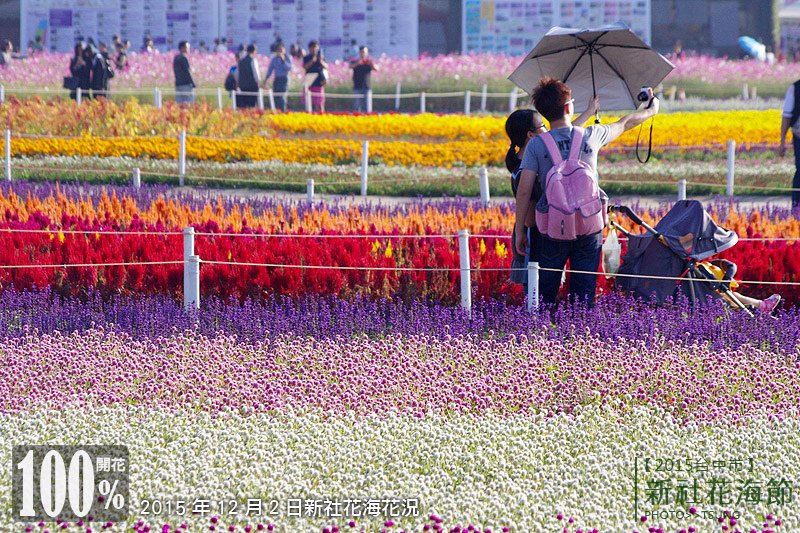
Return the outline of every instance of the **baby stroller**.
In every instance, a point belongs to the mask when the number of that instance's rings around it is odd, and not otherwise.
[[[612,221],[612,227],[619,230],[628,237],[628,249],[619,268],[619,274],[655,277],[617,277],[616,282],[617,286],[644,298],[650,298],[662,305],[668,298],[673,298],[679,291],[686,295],[691,303],[706,301],[707,297],[722,298],[732,306],[753,316],[748,307],[743,304],[731,289],[737,265],[727,261],[724,272],[707,261],[715,255],[732,247],[738,242],[738,234],[717,225],[698,200],[683,200],[676,203],[654,228],[647,224],[627,206],[612,206],[608,211],[622,213],[647,231],[642,234],[631,234]],[[682,279],[656,279],[660,276]]]

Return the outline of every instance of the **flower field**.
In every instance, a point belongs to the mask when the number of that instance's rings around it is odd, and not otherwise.
[[[380,72],[374,76],[373,84],[377,92],[393,93],[397,82],[401,82],[407,91],[420,90],[441,91],[466,90],[479,91],[485,82],[492,91],[509,91],[513,86],[506,79],[523,58],[496,54],[470,54],[414,58],[375,57]],[[665,80],[665,85],[675,85],[689,88],[700,96],[735,96],[741,93],[742,82],[758,86],[761,95],[782,96],[787,86],[800,77],[800,66],[796,63],[769,65],[756,61],[740,61],[703,56],[674,60],[676,68]],[[9,89],[40,90],[46,87],[55,88],[68,72],[69,54],[48,53],[37,55],[21,61],[12,61],[8,68],[0,72],[0,82]],[[155,86],[170,87],[174,81],[172,66],[173,53],[140,54],[134,53],[129,56],[129,68],[116,74],[111,88],[121,90],[150,89]],[[233,54],[206,54],[192,53],[190,59],[193,76],[200,88],[221,88],[228,69],[235,63]],[[329,58],[331,80],[327,88],[337,92],[350,92],[352,75],[348,64],[339,58]],[[295,63],[290,82],[290,90],[298,90],[302,77],[301,66]],[[268,55],[259,55],[260,72],[266,72]]]
[[[797,212],[769,204],[716,199],[706,206],[715,221],[739,234],[740,243],[718,256],[738,264],[739,292],[759,299],[778,291],[784,298],[773,315],[736,313],[718,302],[691,306],[682,298],[660,308],[622,293],[610,278],[599,276],[597,304],[526,310],[521,286],[508,282],[514,205],[495,196],[509,194],[502,116],[283,114],[221,111],[203,101],[184,109],[167,100],[160,110],[131,99],[83,104],[16,94],[60,80],[68,60],[60,54],[42,54],[0,70],[8,98],[0,108],[2,127],[12,129],[13,182],[0,185],[0,465],[0,531],[33,533],[312,532],[318,533],[503,532],[623,533],[791,532],[800,530],[800,233]],[[737,141],[736,189],[785,187],[793,169],[791,160],[772,157],[780,114],[775,109],[663,113],[652,130],[656,161],[640,166],[631,159],[637,131],[628,132],[610,147],[599,166],[603,186],[629,184],[636,193],[658,181],[672,194],[678,178],[707,189],[724,180],[724,144]],[[127,519],[17,523],[10,493],[16,444],[126,445],[130,453],[130,493]],[[370,191],[477,196],[476,167],[488,165],[494,203],[455,198],[356,203],[347,199],[304,202],[254,192],[96,185],[106,181],[125,183],[136,166],[148,183],[175,178],[179,131],[186,130],[190,178],[303,188],[310,177],[325,191],[346,192],[358,175],[362,140],[370,140]],[[407,60],[380,58],[375,90],[444,90],[511,89],[505,78],[520,58],[478,55]],[[665,83],[725,94],[747,82],[770,94],[800,76],[798,64],[763,66],[700,57],[683,60]],[[133,55],[130,69],[112,80],[119,91],[171,85],[171,54]],[[200,265],[200,307],[184,310],[184,228],[193,228]],[[192,54],[190,61],[202,90],[219,86],[233,56]],[[468,314],[461,307],[459,230],[468,230],[473,306]],[[331,92],[350,92],[349,69],[340,61],[331,65]],[[653,226],[671,206],[644,207],[630,206]],[[260,513],[245,510],[250,499],[264,502]],[[212,502],[207,511],[194,506],[199,499]]]
[[[459,253],[456,233],[463,228],[471,232],[470,252],[478,298],[505,298],[518,303],[522,297],[519,286],[507,283],[507,270],[510,260],[508,228],[513,225],[513,205],[506,204],[484,209],[474,202],[454,201],[387,208],[294,205],[265,200],[243,204],[229,199],[180,197],[167,199],[162,188],[153,188],[134,193],[127,189],[82,191],[77,186],[19,185],[4,188],[0,196],[1,226],[12,231],[0,231],[0,265],[55,265],[51,268],[22,268],[0,272],[0,285],[22,289],[52,287],[61,293],[75,295],[94,288],[106,294],[173,293],[182,278],[182,264],[128,265],[124,263],[165,263],[182,261],[182,229],[192,225],[198,233],[197,252],[206,264],[201,272],[201,294],[230,298],[258,298],[265,294],[308,295],[433,298],[449,304],[459,301]],[[739,278],[753,282],[746,287],[750,294],[764,298],[773,288],[757,282],[799,282],[800,242],[788,240],[745,240],[721,256],[740,265]],[[718,205],[714,210],[715,218],[744,237],[800,237],[800,225],[786,210],[739,211],[735,206]],[[782,292],[789,303],[800,301],[800,289],[791,285]],[[666,211],[644,213],[646,220],[654,224]],[[64,269],[56,265],[73,263],[90,265],[115,264]],[[116,235],[113,231],[135,232]],[[610,289],[602,282],[601,291]]]

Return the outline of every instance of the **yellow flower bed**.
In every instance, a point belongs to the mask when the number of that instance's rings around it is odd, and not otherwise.
[[[231,140],[223,140],[189,137],[187,141],[187,157],[194,160],[219,162],[249,160],[255,161],[276,160],[285,162],[334,164],[349,163],[360,161],[362,145],[358,140],[294,140],[266,139],[259,137]],[[121,157],[148,157],[162,159],[176,159],[178,155],[178,139],[169,137],[99,138],[86,137],[65,139],[49,138],[34,139],[26,138],[12,140],[12,155],[47,155]],[[506,146],[502,141],[486,142],[473,142],[465,141],[428,144],[371,141],[369,147],[370,160],[390,165],[420,165],[449,167],[455,165],[474,166],[488,164],[499,164],[505,154]]]
[[[233,144],[222,150],[209,142],[208,149],[217,152],[229,149],[247,154],[254,149],[251,137],[294,137],[305,135],[362,140],[409,139],[422,143],[431,141],[472,142],[474,147],[507,145],[504,127],[505,117],[486,117],[454,115],[311,115],[303,113],[273,114],[252,110],[234,112],[228,109],[221,112],[204,103],[183,109],[169,101],[161,110],[131,100],[119,104],[103,101],[91,101],[78,106],[72,101],[12,100],[0,107],[0,120],[15,133],[60,137],[90,135],[94,144],[96,137],[134,137],[141,138],[175,136],[184,128],[189,135],[235,139],[226,143],[245,142],[249,147],[242,149]],[[668,146],[689,147],[718,147],[733,139],[741,146],[778,143],[780,114],[778,110],[678,113],[657,115],[654,122],[653,143],[655,149]],[[621,147],[635,147],[638,128],[634,128],[611,145]],[[134,150],[157,157],[160,150],[149,145],[145,148],[120,147],[116,149],[128,152]],[[336,150],[351,150],[351,145],[338,141],[341,147]],[[492,162],[499,162],[505,153],[492,155]],[[603,123],[608,124],[617,118],[603,115]],[[451,151],[451,147],[443,146],[440,150]],[[257,155],[253,159],[273,158]],[[444,154],[438,161],[447,160]],[[124,141],[113,139],[116,144]]]

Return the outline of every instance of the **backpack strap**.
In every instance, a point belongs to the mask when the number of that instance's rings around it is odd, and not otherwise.
[[[556,166],[562,162],[562,158],[559,150],[555,143],[553,138],[551,132],[548,131],[538,136],[542,139],[554,166]]]
[[[584,135],[584,129],[577,126],[573,128],[570,151],[568,156],[568,160],[578,161],[580,157],[580,151]]]

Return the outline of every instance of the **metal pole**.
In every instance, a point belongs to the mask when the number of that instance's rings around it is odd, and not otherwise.
[[[426,111],[426,94],[424,91],[420,93],[420,113],[425,113]]]
[[[490,201],[490,197],[488,177],[488,172],[486,166],[480,168],[479,173],[479,185],[481,200],[484,207],[488,206]]]
[[[735,154],[735,148],[736,144],[734,140],[729,140],[727,144],[727,170],[726,193],[727,196],[734,196],[734,176]]]
[[[538,262],[529,262],[527,270],[528,287],[527,288],[527,309],[529,312],[539,308],[539,267]]]
[[[373,93],[371,89],[367,89],[366,102],[366,110],[369,114],[373,112]]]
[[[466,89],[465,94],[464,109],[464,113],[467,117],[468,116],[470,115],[471,107],[471,91]]]
[[[471,284],[469,246],[469,230],[460,230],[458,233],[459,245],[461,298],[461,307],[468,312],[471,312],[472,303],[471,298]]]
[[[11,130],[7,129],[5,132],[5,175],[6,181],[11,181],[12,177],[11,170]]]
[[[258,109],[262,111],[264,110],[264,106],[263,89],[259,87],[258,90],[257,99]]]
[[[314,199],[314,179],[307,179],[307,200],[309,203],[313,203]]]
[[[310,114],[313,112],[312,101],[311,93],[309,89],[307,87],[305,90],[305,104],[306,112]]]
[[[132,173],[132,183],[133,187],[137,189],[141,188],[141,179],[140,170],[138,167],[134,167]]]
[[[184,229],[183,233],[184,237],[184,306],[187,310],[199,307],[199,257],[194,254],[194,240],[195,232],[193,227],[189,227]]]
[[[217,87],[217,102],[218,110],[222,112],[223,106],[223,101],[222,88]]]
[[[513,112],[516,109],[517,105],[518,96],[516,88],[514,88],[511,92],[509,98],[509,113]]]
[[[186,171],[186,131],[181,129],[179,140],[179,183],[181,187],[184,186],[184,183]]]
[[[4,103],[5,101],[5,95],[4,86],[0,85],[0,104]]]
[[[369,149],[369,141],[365,140],[362,143],[361,173],[361,196],[367,196],[368,171]]]
[[[189,310],[193,309],[196,310],[200,308],[200,257],[197,255],[193,255],[188,258],[187,265],[188,284],[185,285],[184,304],[186,309]]]
[[[82,91],[80,87],[79,86],[76,90],[76,102],[79,106],[81,104],[82,100]]]
[[[687,183],[685,179],[681,179],[678,183],[678,201],[685,200],[686,200],[686,189]]]
[[[398,111],[400,110],[401,88],[401,83],[397,82],[396,86],[395,101],[395,110]]]
[[[275,112],[276,111],[274,95],[272,88],[268,89],[268,100],[271,112]]]
[[[236,109],[236,92],[237,91],[234,90],[230,91],[231,106],[231,109],[235,111]]]
[[[488,88],[486,83],[485,82],[482,86],[481,100],[480,109],[481,113],[486,111],[487,99],[487,90]]]
[[[160,91],[156,86],[154,89],[154,106],[157,110],[161,108],[161,102]]]

